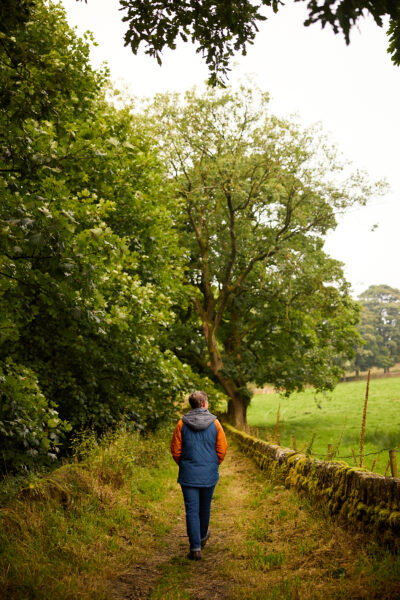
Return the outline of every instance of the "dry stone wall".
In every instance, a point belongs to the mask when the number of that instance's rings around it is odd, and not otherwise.
[[[287,487],[292,486],[304,492],[315,501],[324,503],[332,514],[337,515],[340,520],[368,530],[373,530],[378,533],[380,538],[399,545],[400,539],[400,479],[378,475],[356,467],[352,467],[341,461],[325,461],[312,458],[302,453],[263,441],[225,424],[227,431],[236,441],[243,452],[253,458],[260,468],[272,478],[282,480]]]

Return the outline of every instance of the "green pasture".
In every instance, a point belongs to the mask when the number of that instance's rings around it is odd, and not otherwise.
[[[277,393],[255,395],[248,410],[248,425],[260,428],[260,437],[264,437],[267,432],[273,433],[276,425],[278,406],[280,413],[280,445],[291,447],[291,436],[295,435],[297,449],[311,442],[313,436],[312,454],[319,458],[326,458],[328,443],[338,447],[335,459],[342,459],[353,465],[352,447],[359,456],[360,436],[366,385],[364,381],[341,383],[331,392],[317,393],[312,389],[293,394],[288,398]],[[370,385],[365,434],[364,455],[389,448],[399,447],[398,463],[400,468],[400,378],[372,379]],[[388,460],[388,452],[384,451],[379,454],[374,471],[384,473]],[[374,455],[365,456],[364,466],[369,469],[372,464]]]

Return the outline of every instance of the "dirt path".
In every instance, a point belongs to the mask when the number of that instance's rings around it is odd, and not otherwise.
[[[221,470],[221,477],[214,496],[211,520],[211,537],[200,562],[192,562],[185,558],[188,548],[185,526],[183,503],[178,485],[176,491],[176,502],[181,504],[181,511],[171,531],[159,541],[156,549],[150,549],[145,562],[135,565],[115,583],[112,596],[114,600],[137,600],[141,599],[164,600],[285,600],[400,599],[400,564],[382,549],[380,555],[375,545],[362,535],[348,532],[339,527],[328,517],[318,513],[293,491],[269,482],[250,460],[231,447]]]

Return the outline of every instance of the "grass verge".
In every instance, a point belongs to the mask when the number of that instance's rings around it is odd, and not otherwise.
[[[115,579],[133,563],[144,563],[148,553],[157,547],[157,541],[171,529],[180,506],[176,483],[176,469],[166,449],[169,433],[144,439],[134,434],[122,433],[99,444],[93,443],[83,462],[67,464],[46,476],[33,478],[0,509],[0,597],[10,599],[67,600],[78,599],[104,600],[111,597],[110,587]]]

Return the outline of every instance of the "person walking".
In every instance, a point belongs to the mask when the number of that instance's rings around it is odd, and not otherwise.
[[[190,548],[188,558],[194,560],[201,560],[201,551],[210,536],[209,524],[212,498],[215,487],[219,477],[218,467],[224,459],[228,447],[223,429],[216,416],[208,412],[208,398],[206,393],[202,391],[194,391],[189,398],[189,402],[192,409],[180,419],[175,428],[171,443],[171,452],[174,460],[179,466],[178,482],[181,486],[185,504],[187,533],[189,538]]]

